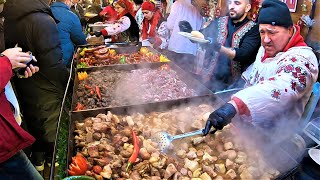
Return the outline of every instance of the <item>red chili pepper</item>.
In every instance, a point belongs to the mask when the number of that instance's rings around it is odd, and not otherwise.
[[[99,99],[101,100],[102,99],[100,90],[99,86],[96,86],[95,89]]]
[[[85,84],[84,87],[87,89],[92,89],[92,87],[88,85]]]
[[[94,90],[91,90],[90,93],[92,96],[94,94]]]
[[[135,131],[133,129],[132,132],[132,136],[134,148],[133,152],[131,156],[128,161],[128,164],[126,170],[127,172],[128,170],[136,160],[138,156],[140,148],[139,145],[139,140],[137,136]]]
[[[76,111],[82,110],[86,109],[85,108],[82,104],[78,102],[75,108]]]

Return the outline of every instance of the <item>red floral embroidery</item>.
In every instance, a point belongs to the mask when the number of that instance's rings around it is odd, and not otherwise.
[[[271,96],[277,100],[281,99],[280,98],[281,93],[280,90],[274,89],[273,91],[272,89],[272,93]]]
[[[294,57],[292,58],[291,59],[292,62],[296,62],[298,60]]]
[[[306,74],[302,73],[298,75],[298,79],[300,84],[305,88],[306,86]]]
[[[260,77],[260,81],[264,81],[264,77]]]
[[[292,72],[294,70],[294,66],[291,64],[289,65],[288,65],[284,67],[284,71],[287,73]]]
[[[305,63],[305,65],[310,71],[310,64],[309,63]]]
[[[295,81],[291,81],[291,88],[294,92],[296,89],[296,87],[297,85]]]
[[[275,81],[276,80],[275,77],[271,77],[273,78],[269,78],[269,81]]]
[[[282,67],[279,69],[278,69],[276,73],[281,73],[282,72],[284,68]]]

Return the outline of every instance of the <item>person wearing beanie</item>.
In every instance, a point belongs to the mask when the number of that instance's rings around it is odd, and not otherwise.
[[[197,60],[198,64],[195,72],[206,86],[213,91],[217,91],[227,89],[243,86],[244,83],[241,79],[241,74],[248,66],[254,62],[256,54],[258,51],[260,44],[258,25],[247,17],[248,13],[251,8],[250,0],[230,0],[228,6],[229,12],[228,16],[219,17],[213,21],[205,28],[199,31],[204,35],[206,39],[210,40],[210,43],[205,44],[201,44],[201,48],[198,52]],[[183,31],[191,32],[192,30],[186,21],[182,21],[180,24],[180,30]]]
[[[288,8],[285,3],[277,0],[265,0],[262,5],[258,19],[259,29],[262,44],[259,50],[255,61],[242,75],[246,83],[246,88],[232,95],[230,101],[210,114],[205,127],[204,134],[208,134],[211,128],[220,129],[231,122],[241,124],[247,124],[244,130],[247,132],[253,129],[260,134],[268,137],[271,143],[291,137],[299,127],[299,121],[312,92],[313,86],[317,79],[318,73],[318,61],[311,48],[307,46],[300,34],[299,26],[293,25]],[[250,141],[253,138],[251,133]],[[272,152],[280,152],[276,150]]]
[[[141,8],[144,16],[143,24],[142,29],[142,40],[148,40],[153,46],[155,48],[165,49],[167,47],[168,43],[169,36],[169,32],[166,26],[166,22],[162,16],[162,15],[158,8],[156,8],[154,3],[149,2],[147,1],[143,3]]]
[[[113,22],[111,25],[106,27],[100,31],[94,32],[94,33],[97,37],[103,35],[104,37],[107,36],[111,36],[113,42],[138,42],[139,40],[139,28],[137,23],[135,19],[132,15],[133,11],[133,7],[132,3],[127,0],[120,0],[114,3],[114,9],[116,10],[118,17],[117,21]]]

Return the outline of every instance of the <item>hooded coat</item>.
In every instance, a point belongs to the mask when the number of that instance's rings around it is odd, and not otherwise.
[[[82,27],[78,18],[76,14],[74,14],[66,4],[62,2],[55,2],[51,5],[51,9],[54,16],[59,22],[57,25],[58,27],[59,34],[63,56],[63,61],[65,65],[70,66],[72,59],[74,51],[74,46],[77,45],[83,45],[87,43],[86,38],[86,37],[82,31]]]
[[[29,78],[25,79],[14,78],[14,84],[16,88],[18,97],[29,131],[37,140],[40,149],[47,148],[41,142],[54,142],[57,123],[62,100],[68,79],[68,71],[62,61],[62,53],[60,45],[59,35],[56,23],[50,8],[44,0],[7,0],[2,15],[6,18],[4,25],[6,48],[14,47],[17,43],[24,51],[31,51],[36,58],[40,69],[38,73]]]

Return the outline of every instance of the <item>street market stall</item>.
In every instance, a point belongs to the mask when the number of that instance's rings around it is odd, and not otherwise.
[[[56,178],[60,179],[72,175],[86,175],[98,179],[189,179],[193,178],[204,179],[246,179],[250,178],[281,179],[287,176],[288,172],[280,172],[266,163],[261,157],[258,150],[248,149],[237,137],[236,131],[231,125],[215,134],[204,137],[200,135],[189,138],[174,141],[167,151],[162,152],[152,138],[156,132],[165,131],[172,135],[184,133],[203,128],[207,118],[212,111],[222,105],[224,101],[215,95],[187,73],[171,62],[149,62],[141,64],[122,64],[85,67],[77,66],[82,62],[80,58],[85,58],[84,54],[80,57],[83,47],[75,56],[72,72],[75,79],[73,88],[72,99],[65,98],[65,107],[69,112],[61,115],[57,137],[55,156],[58,156],[59,168],[51,168],[51,178],[54,178],[54,170],[58,171]],[[117,78],[105,79],[114,76],[112,73],[122,73],[124,70],[126,78],[121,84],[120,94],[126,96],[121,96],[112,94],[112,88],[108,89],[105,85],[112,87],[111,82],[116,82]],[[166,91],[171,81],[167,82],[166,79],[173,79],[170,75],[171,71],[175,76],[173,85],[183,84],[177,88]],[[180,92],[185,93],[180,96],[167,96],[171,91]],[[88,77],[82,80],[78,73],[86,71]],[[77,109],[79,101],[83,103],[83,109]],[[163,77],[161,85],[157,84],[157,78]],[[111,102],[118,96],[121,101],[117,102]],[[157,52],[149,47],[149,51]],[[166,92],[158,97],[160,92]],[[89,102],[83,101],[92,98]],[[124,51],[119,48],[117,52]],[[151,89],[154,85],[159,87]],[[130,97],[135,101],[129,101]],[[146,76],[140,73],[147,73]],[[106,52],[110,52],[110,47]],[[146,81],[141,81],[144,77]]]

